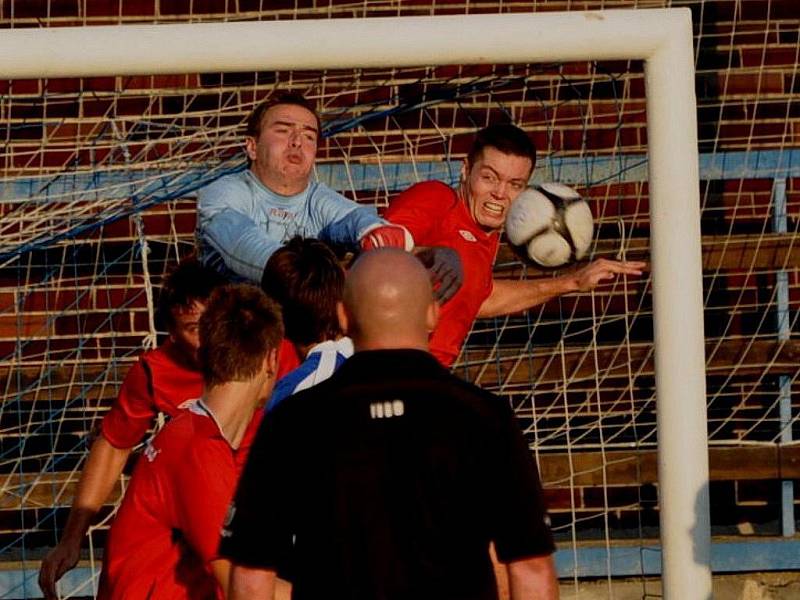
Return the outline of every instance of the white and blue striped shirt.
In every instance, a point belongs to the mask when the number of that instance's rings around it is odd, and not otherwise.
[[[268,413],[287,397],[302,390],[309,388],[329,378],[353,353],[353,347],[351,339],[346,336],[336,341],[327,341],[319,343],[311,348],[302,364],[279,380],[275,387],[265,410]]]

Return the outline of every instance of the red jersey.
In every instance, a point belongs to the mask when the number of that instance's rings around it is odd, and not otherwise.
[[[154,350],[145,352],[129,371],[120,389],[118,398],[104,418],[101,425],[102,435],[116,448],[130,448],[140,442],[150,428],[157,413],[162,412],[171,417],[177,416],[178,411],[202,395],[203,381],[201,372],[176,361],[177,348],[168,340],[164,345]]]
[[[156,416],[160,412],[172,417],[202,395],[203,381],[201,372],[176,360],[177,348],[168,340],[164,345],[154,350],[145,352],[129,371],[120,389],[118,398],[104,418],[101,425],[102,434],[115,448],[131,448],[140,442],[151,427]],[[279,350],[278,379],[301,364],[293,345],[284,339]]]
[[[462,263],[464,274],[462,287],[441,309],[439,322],[430,339],[430,351],[445,367],[450,367],[457,357],[482,304],[491,293],[493,285],[492,271],[499,244],[499,231],[487,233],[474,221],[466,205],[451,188],[436,180],[415,184],[392,201],[385,214],[386,219],[393,223],[405,226],[411,233],[417,246],[445,246],[453,249],[458,253]]]
[[[105,551],[98,598],[107,600],[166,599],[214,600],[223,596],[210,568],[210,562],[216,559],[221,528],[249,447],[244,444],[234,451],[225,439],[212,415],[201,401],[191,405],[164,428],[147,447],[135,470],[128,490],[110,531]]]

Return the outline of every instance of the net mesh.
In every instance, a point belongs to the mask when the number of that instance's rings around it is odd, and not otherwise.
[[[540,152],[535,181],[560,181],[576,187],[591,203],[597,230],[591,257],[638,259],[648,257],[649,219],[643,66],[637,61],[555,64],[474,65],[312,72],[217,73],[0,81],[0,383],[0,556],[22,565],[20,577],[0,591],[0,598],[33,597],[37,560],[57,541],[90,440],[133,359],[157,342],[153,302],[164,270],[194,249],[195,191],[217,177],[246,167],[242,151],[243,122],[254,105],[276,91],[299,91],[318,104],[325,125],[315,176],[355,200],[382,208],[416,180],[439,179],[454,186],[475,131],[492,122],[513,121],[532,135]],[[800,190],[800,108],[797,102],[800,22],[790,2],[368,2],[168,2],[147,1],[62,3],[0,2],[1,27],[375,16],[642,7],[689,5],[694,17],[700,145],[709,443],[745,465],[797,437],[797,251],[796,247]],[[650,281],[647,277],[618,280],[591,293],[566,295],[520,315],[477,321],[455,368],[457,373],[511,401],[539,463],[560,547],[573,556],[572,581],[577,591],[580,572],[611,577],[611,548],[631,542],[643,554],[659,533],[655,466],[656,428]],[[781,510],[779,484],[745,468],[712,484],[712,531],[735,535],[743,518],[756,524],[758,533],[775,533]],[[524,261],[504,244],[496,265],[496,277],[517,279],[554,276]],[[91,537],[84,565],[99,559],[111,503]],[[578,551],[588,543],[606,550],[599,572]],[[76,596],[92,595],[95,583],[86,569],[72,585]],[[648,595],[643,556],[637,568],[643,595]]]

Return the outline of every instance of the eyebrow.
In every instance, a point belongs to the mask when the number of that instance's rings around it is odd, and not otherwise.
[[[303,130],[311,131],[315,133],[318,133],[317,127],[305,124],[300,124],[296,122],[279,120],[273,122],[270,126],[280,125],[284,126],[293,127],[300,125]]]
[[[494,168],[489,165],[483,165],[482,164],[481,169],[487,169],[491,171],[494,175],[498,177],[498,179],[503,179],[500,175]],[[520,178],[512,178],[507,181],[518,182],[526,182],[527,180],[528,179]]]

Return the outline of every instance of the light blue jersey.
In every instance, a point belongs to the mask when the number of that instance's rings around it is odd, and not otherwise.
[[[357,204],[318,182],[310,182],[305,191],[293,196],[282,196],[265,187],[251,171],[247,170],[224,176],[199,191],[197,207],[197,241],[202,262],[224,273],[233,274],[252,281],[260,282],[264,267],[270,255],[295,235],[317,238],[328,243],[354,247],[366,232],[385,223],[377,214],[374,208]]]
[[[303,363],[278,381],[275,387],[265,410],[269,414],[279,403],[292,394],[311,387],[329,378],[353,353],[353,347],[351,339],[346,337],[335,341],[325,341],[312,347]]]

